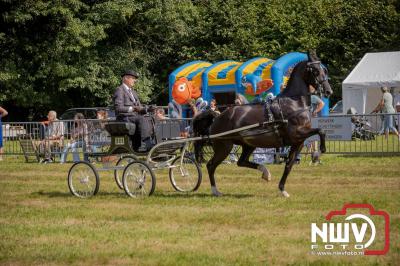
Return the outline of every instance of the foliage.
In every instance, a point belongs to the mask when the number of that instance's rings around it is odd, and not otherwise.
[[[396,50],[400,43],[400,5],[398,0],[377,1],[371,0],[360,1],[356,0],[268,0],[196,0],[154,0],[150,1],[124,0],[95,1],[91,0],[40,1],[26,0],[18,1],[0,0],[0,82],[1,90],[0,101],[26,108],[50,108],[63,109],[74,106],[110,105],[113,91],[120,81],[119,74],[124,68],[134,68],[143,75],[138,89],[143,100],[166,104],[168,74],[174,69],[187,61],[199,59],[213,62],[226,59],[243,60],[257,56],[266,56],[274,58],[291,51],[306,51],[311,48],[316,48],[324,63],[328,64],[336,98],[341,96],[341,82],[366,52]]]

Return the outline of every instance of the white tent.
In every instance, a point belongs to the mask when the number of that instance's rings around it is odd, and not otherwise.
[[[394,52],[367,53],[356,66],[343,82],[342,85],[343,112],[345,113],[351,107],[355,107],[358,113],[370,113],[375,108],[382,96],[380,87],[385,86],[393,89],[392,93],[400,93],[400,51]]]

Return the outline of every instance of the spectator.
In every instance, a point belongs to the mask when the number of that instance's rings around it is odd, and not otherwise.
[[[240,105],[249,104],[248,100],[246,99],[244,95],[237,93],[236,96],[235,103],[236,105]]]
[[[168,118],[165,116],[165,112],[163,108],[159,107],[161,108],[157,108],[155,112],[155,119],[158,120],[164,120]]]
[[[182,108],[180,104],[178,103],[173,99],[168,105],[168,108],[169,118],[175,119],[179,119],[182,118]]]
[[[181,121],[180,126],[180,136],[185,138],[189,137],[192,132],[192,129],[190,125],[188,125],[187,121]],[[199,114],[200,112],[196,107],[196,102],[194,99],[190,99],[188,102],[189,107],[192,112],[193,116],[192,116],[193,118]]]
[[[210,109],[218,114],[220,114],[220,111],[218,110],[217,103],[215,99],[212,99],[210,102]]]
[[[397,114],[397,129],[400,134],[400,91],[398,91],[394,98],[394,104]]]
[[[8,113],[5,109],[0,106],[0,161],[4,160],[3,159],[2,157],[3,153],[3,142],[2,125],[2,118],[8,115]]]
[[[139,99],[138,95],[134,89],[135,84],[138,81],[139,75],[137,72],[130,70],[124,72],[121,76],[122,80],[122,84],[116,89],[113,97],[115,109],[118,121],[130,122],[135,123],[137,127],[137,131],[140,132],[140,145],[137,150],[140,152],[145,152],[151,148],[151,130],[148,123],[144,120],[143,114],[145,113],[145,109],[141,103]]]
[[[393,101],[393,98],[387,87],[382,87],[381,90],[383,94],[381,99],[376,107],[372,112],[372,113],[376,113],[381,110],[383,114],[384,112],[384,124],[385,138],[388,139],[390,129],[391,130],[398,136],[399,140],[400,138],[399,133],[393,125],[393,119],[394,115],[392,115],[396,112],[392,105]]]
[[[380,111],[376,112],[381,114],[379,115],[378,115],[380,119],[381,126],[377,134],[379,135],[383,135],[385,131],[384,123],[385,117],[382,113],[382,111]],[[354,123],[352,123],[352,130],[354,130]]]
[[[197,115],[199,111],[196,107],[196,101],[194,99],[190,99],[188,102],[189,107],[192,113],[192,116],[193,118]]]
[[[62,154],[60,163],[65,163],[66,161],[69,150],[71,149],[73,154],[73,162],[77,162],[80,161],[79,155],[77,151],[79,149],[77,148],[82,148],[84,156],[84,160],[88,162],[88,159],[86,151],[86,146],[88,143],[88,129],[87,124],[82,113],[77,113],[74,118],[74,124],[71,133],[71,140],[65,148]]]
[[[107,111],[103,110],[98,110],[96,114],[96,116],[97,120],[93,121],[92,120],[89,127],[88,125],[89,138],[89,142],[87,146],[88,153],[89,152],[91,152],[96,153],[100,151],[102,147],[110,144],[109,135],[109,134],[105,129],[105,125],[106,121],[108,118]]]
[[[46,133],[45,139],[40,142],[40,146],[44,151],[45,158],[44,158],[43,162],[45,163],[49,162],[53,162],[52,153],[51,155],[53,149],[59,149],[63,147],[64,133],[64,123],[58,120],[57,118],[57,114],[55,111],[51,110],[52,111],[49,111],[47,116],[48,120]]]
[[[323,101],[316,95],[314,94],[315,92],[315,88],[311,85],[309,85],[309,90],[312,95],[311,96],[311,104],[310,108],[311,116],[313,117],[317,117],[324,106],[325,105]],[[313,140],[309,142],[307,139],[304,144],[307,146],[307,153],[310,152],[311,154],[312,159],[312,163],[321,163],[320,160],[320,154],[318,150],[318,141]],[[301,157],[300,150],[296,155],[296,160],[295,158],[296,163],[300,164]]]

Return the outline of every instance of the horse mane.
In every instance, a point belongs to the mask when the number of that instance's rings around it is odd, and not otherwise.
[[[285,89],[277,96],[280,97],[288,97],[305,96],[309,94],[308,86],[305,81],[305,72],[307,64],[307,61],[302,61],[296,65],[291,74],[287,85]]]

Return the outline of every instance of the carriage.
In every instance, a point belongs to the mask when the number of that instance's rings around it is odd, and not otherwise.
[[[181,137],[182,120],[170,119],[158,121],[148,117],[153,126],[153,133],[156,144],[148,153],[139,152],[135,149],[134,140],[136,126],[132,123],[111,121],[104,122],[104,128],[109,134],[111,139],[105,152],[97,152],[88,155],[99,163],[105,158],[112,156],[120,156],[115,165],[111,165],[107,162],[103,162],[101,168],[96,167],[96,164],[84,161],[75,162],[68,171],[68,186],[71,193],[79,198],[86,198],[96,195],[99,190],[100,184],[99,172],[113,170],[116,185],[131,197],[138,198],[152,195],[156,186],[156,180],[155,171],[163,169],[169,169],[169,179],[174,189],[179,192],[195,192],[199,187],[202,180],[201,166],[196,161],[193,148],[196,141],[226,138],[234,134],[238,134],[250,137],[262,134],[269,134],[282,124],[287,124],[286,120],[258,123],[212,135],[193,137]]]
[[[103,141],[102,151],[89,153],[92,162],[80,161],[73,164],[69,170],[68,175],[68,186],[71,193],[76,196],[82,198],[87,198],[96,195],[99,190],[100,184],[99,172],[104,171],[113,171],[115,182],[119,188],[125,190],[126,194],[132,197],[142,197],[151,195],[154,191],[156,186],[156,177],[153,171],[164,169],[169,169],[169,178],[174,190],[182,192],[189,192],[196,191],[200,186],[202,179],[201,168],[197,163],[189,150],[190,139],[186,139],[180,136],[183,121],[174,119],[156,120],[150,116],[146,116],[147,123],[151,123],[153,130],[153,138],[156,144],[149,152],[138,152],[135,146],[136,131],[136,127],[134,123],[111,121],[101,122],[101,125],[108,134],[109,141]],[[119,157],[114,165],[107,158],[115,157]],[[102,167],[96,167],[99,163]]]
[[[328,97],[333,93],[328,80],[327,70],[323,66],[314,52],[310,52],[306,60],[302,61],[295,66],[285,89],[270,104],[247,106],[238,106],[229,108],[218,116],[211,110],[202,113],[195,118],[193,124],[193,132],[198,137],[182,138],[173,135],[166,138],[157,139],[157,144],[147,153],[144,160],[137,159],[138,154],[130,147],[130,137],[135,127],[131,124],[118,124],[109,123],[106,127],[112,138],[112,142],[107,154],[129,153],[119,160],[116,165],[112,167],[117,184],[121,185],[129,196],[135,197],[153,194],[155,187],[155,178],[153,170],[169,168],[169,177],[174,188],[179,191],[194,191],[199,187],[201,180],[201,170],[192,154],[188,148],[190,144],[194,144],[196,158],[199,158],[199,151],[206,140],[212,139],[213,156],[207,165],[212,194],[218,196],[222,195],[217,189],[214,175],[216,169],[231,151],[234,144],[242,146],[242,153],[236,165],[262,171],[262,179],[271,180],[271,173],[262,165],[249,161],[250,156],[256,147],[278,148],[284,146],[291,146],[289,157],[286,163],[285,170],[279,183],[279,189],[283,197],[290,197],[285,188],[285,183],[294,163],[295,154],[300,152],[306,139],[314,135],[320,135],[320,149],[323,154],[326,150],[325,141],[325,133],[321,128],[311,128],[311,116],[309,112],[310,88],[314,88],[318,94]],[[91,196],[97,193],[99,185],[99,178],[96,170],[91,164],[80,162],[71,167],[68,177],[68,184],[71,191],[75,196],[86,197]],[[195,176],[188,172],[190,165],[194,171]],[[121,181],[118,172],[123,169]],[[94,180],[94,184],[90,185],[90,180]],[[155,126],[155,133],[159,132]],[[86,171],[79,169],[85,167]],[[182,184],[188,185],[183,188]]]

